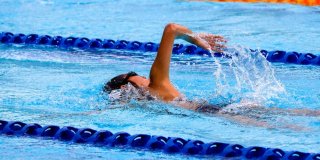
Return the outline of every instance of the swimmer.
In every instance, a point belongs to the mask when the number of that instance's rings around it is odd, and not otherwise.
[[[129,83],[135,87],[148,91],[151,95],[162,101],[166,102],[170,102],[179,99],[184,99],[184,97],[175,87],[170,80],[169,74],[170,64],[173,46],[175,39],[182,39],[186,41],[196,45],[204,49],[211,51],[219,51],[225,47],[223,43],[227,42],[222,36],[210,34],[200,34],[197,36],[193,36],[193,32],[187,28],[183,26],[176,24],[170,23],[165,27],[158,51],[157,55],[151,67],[150,71],[149,80],[145,77],[141,76],[134,72],[130,72],[116,76],[106,83],[104,87],[104,92],[110,93],[114,90],[120,89],[125,87]],[[188,109],[192,109],[196,110],[198,108],[195,106],[182,106]]]
[[[141,76],[134,72],[130,72],[116,76],[106,83],[103,90],[110,95],[114,93],[122,94],[115,91],[120,91],[136,89],[132,94],[126,94],[134,97],[134,94],[139,94],[143,96],[138,96],[138,100],[143,98],[149,100],[156,99],[182,107],[187,109],[205,113],[220,115],[229,119],[232,119],[238,122],[246,124],[251,124],[255,126],[261,126],[269,128],[273,127],[266,122],[258,120],[258,118],[246,115],[247,111],[258,110],[265,112],[263,113],[272,112],[283,113],[284,109],[260,107],[260,106],[253,104],[241,107],[246,109],[244,112],[233,112],[234,105],[224,105],[223,107],[206,103],[202,103],[186,100],[185,96],[179,92],[171,82],[169,75],[170,64],[173,46],[175,39],[182,39],[209,51],[221,51],[225,46],[226,41],[223,36],[210,34],[195,34],[189,29],[181,25],[170,23],[165,26],[157,55],[150,69],[149,80],[145,77]],[[320,116],[320,111],[310,110],[287,110],[284,114],[311,116]]]

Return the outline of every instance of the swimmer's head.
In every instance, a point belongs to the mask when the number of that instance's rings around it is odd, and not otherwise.
[[[104,88],[103,89],[106,93],[110,93],[113,90],[119,89],[130,82],[134,87],[147,87],[149,84],[150,83],[149,80],[142,76],[140,76],[136,73],[131,71],[132,72],[127,72],[129,73],[119,75],[113,78],[105,84]]]

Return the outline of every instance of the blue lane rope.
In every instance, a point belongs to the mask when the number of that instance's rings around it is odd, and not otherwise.
[[[55,125],[41,126],[35,123],[28,124],[18,121],[8,121],[0,120],[0,134],[7,135],[22,136],[50,138],[53,139],[67,142],[93,144],[93,145],[114,147],[121,146],[125,146],[138,149],[146,149],[154,151],[162,151],[166,153],[178,153],[186,155],[201,155],[212,156],[229,157],[247,159],[276,160],[320,160],[320,154],[299,152],[300,151],[285,151],[275,148],[268,148],[256,146],[247,147],[237,144],[232,144],[217,142],[205,143],[199,140],[187,140],[177,137],[169,137],[141,134],[130,135],[129,133],[123,132],[113,133],[106,130],[98,131],[88,128],[77,128],[69,126],[61,127]]]
[[[54,36],[54,37],[48,35],[28,34],[29,35],[21,34],[14,34],[10,32],[2,32],[0,35],[0,43],[9,44],[15,44],[38,45],[48,45],[55,46],[61,48],[68,48],[72,47],[84,50],[105,49],[118,49],[139,51],[148,52],[157,52],[159,45],[158,43],[148,42],[145,43],[137,41],[116,40],[106,39],[95,39],[71,37]],[[268,61],[273,62],[278,62],[295,64],[310,65],[320,65],[320,55],[315,55],[311,53],[307,53],[289,52],[279,50],[271,51],[261,50],[260,52],[265,56]],[[173,50],[173,54],[201,55],[207,56],[211,57],[212,55],[207,51],[199,47],[192,45],[174,44]],[[212,56],[219,57],[226,57],[230,58],[231,57],[222,53],[217,52]]]

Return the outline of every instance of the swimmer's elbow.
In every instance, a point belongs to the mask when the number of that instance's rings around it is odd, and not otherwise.
[[[173,23],[168,23],[165,27],[164,32],[168,34],[173,34],[174,36],[178,36],[179,34],[178,30],[179,32],[179,27],[181,27],[181,25]]]
[[[177,30],[178,26],[178,24],[172,23],[168,23],[165,27],[165,31],[169,31],[174,32]]]

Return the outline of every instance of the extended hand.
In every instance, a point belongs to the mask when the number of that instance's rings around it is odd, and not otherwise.
[[[172,24],[169,26],[172,26],[176,37],[175,38],[179,39],[183,39],[200,47],[204,49],[206,49],[210,51],[221,52],[222,52],[223,49],[226,48],[225,43],[227,42],[224,38],[224,37],[218,35],[214,35],[209,33],[193,33],[192,31],[185,27],[177,24]]]
[[[207,48],[205,48],[213,51],[221,52],[225,47],[226,49],[226,46],[225,45],[227,41],[225,40],[223,36],[211,34],[209,33],[197,33],[199,34],[195,34],[193,35],[199,38],[203,41],[205,41],[206,44],[207,42]]]

